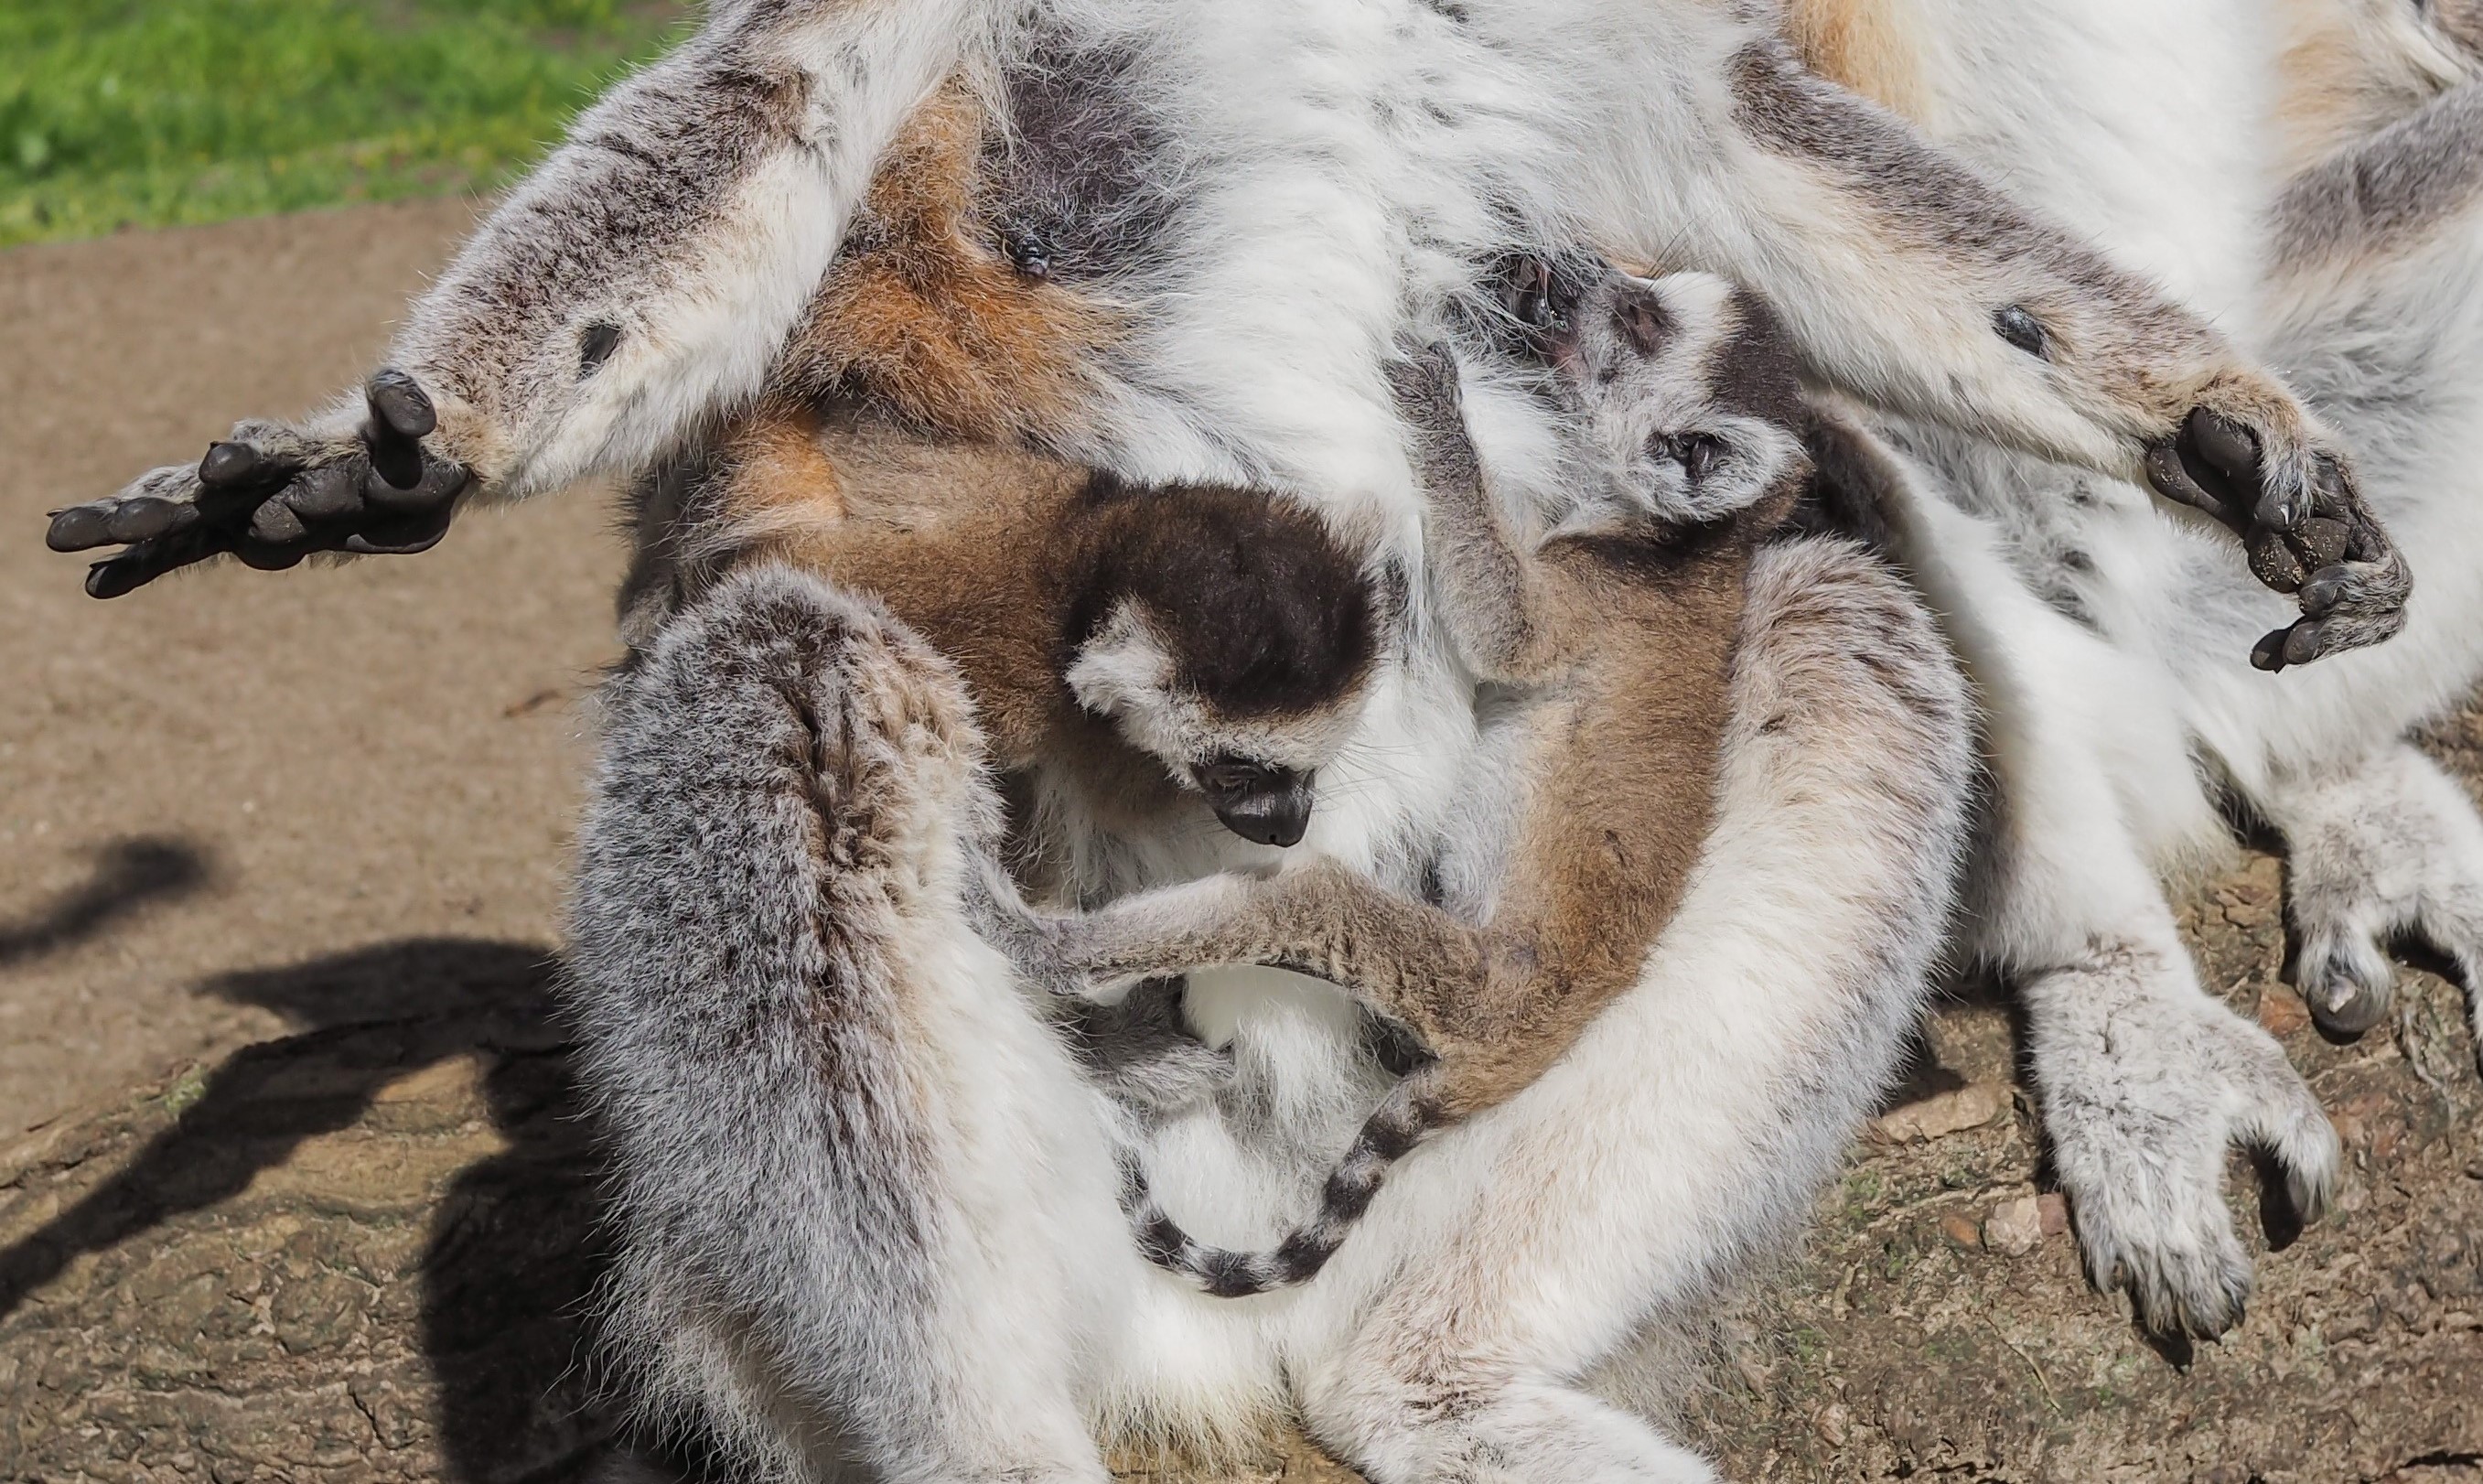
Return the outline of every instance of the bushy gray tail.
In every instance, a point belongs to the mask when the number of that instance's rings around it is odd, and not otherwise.
[[[1268,1251],[1244,1253],[1196,1242],[1158,1203],[1136,1152],[1125,1152],[1121,1156],[1122,1204],[1142,1252],[1156,1264],[1190,1280],[1210,1295],[1228,1298],[1248,1296],[1306,1283],[1322,1269],[1366,1213],[1395,1163],[1455,1121],[1443,1116],[1437,1095],[1438,1071],[1428,1066],[1398,1083],[1364,1123],[1351,1148],[1332,1170],[1322,1188],[1319,1211]]]

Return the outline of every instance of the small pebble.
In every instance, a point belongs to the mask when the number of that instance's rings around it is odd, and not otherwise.
[[[2037,1197],[2027,1196],[2003,1202],[1995,1207],[1982,1228],[1982,1241],[1987,1248],[2014,1257],[2027,1255],[2037,1246],[2042,1235],[2042,1218]]]

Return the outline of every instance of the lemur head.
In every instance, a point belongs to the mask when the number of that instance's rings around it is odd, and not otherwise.
[[[1086,495],[1092,519],[1078,553],[1060,673],[1081,707],[1109,722],[1126,741],[1163,763],[1176,786],[1203,797],[1225,827],[1258,843],[1288,847],[1302,839],[1312,811],[1317,772],[1347,743],[1357,722],[1378,649],[1379,603],[1362,563],[1314,515],[1283,498],[1257,491],[1201,486],[1134,489],[1099,475]]]
[[[1764,301],[1723,279],[1696,272],[1643,278],[1608,266],[1536,263],[1515,269],[1510,308],[1530,326],[1533,346],[1554,368],[1560,401],[1580,419],[1588,452],[1606,490],[1582,492],[1580,510],[1565,525],[1633,517],[1667,524],[1705,524],[1738,514],[1799,483],[1809,472],[1799,435],[1805,414],[1791,339]]]

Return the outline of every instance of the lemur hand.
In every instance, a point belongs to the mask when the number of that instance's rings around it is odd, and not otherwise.
[[[2253,573],[2271,590],[2297,596],[2305,617],[2262,638],[2253,650],[2253,664],[2268,672],[2388,639],[2401,629],[2412,578],[2404,559],[2363,502],[2344,457],[2320,443],[2293,405],[2234,381],[2212,384],[2172,439],[2148,451],[2144,463],[2158,493],[2209,514],[2242,538]]]
[[[198,465],[157,468],[113,496],[54,512],[46,538],[52,549],[66,553],[120,543],[124,549],[93,565],[85,586],[92,596],[119,596],[171,570],[227,552],[261,570],[283,570],[319,551],[399,555],[426,550],[444,535],[457,498],[472,481],[471,471],[423,445],[439,423],[433,400],[410,375],[382,369],[364,385],[364,414],[358,424],[309,432],[261,420],[238,424],[229,438],[213,444]]]

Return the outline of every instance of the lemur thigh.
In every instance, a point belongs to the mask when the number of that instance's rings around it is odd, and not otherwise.
[[[605,1311],[608,1349],[654,1422],[704,1418],[749,1476],[826,1480],[856,1456],[891,1481],[1106,1481],[1075,1388],[1086,1340],[1135,1275],[1113,1202],[1098,1107],[1069,1056],[968,922],[963,894],[998,825],[966,697],[952,669],[879,608],[780,567],[733,576],[607,685],[604,737],[583,825],[565,990],[614,1159],[618,1250]]]
[[[386,549],[414,517],[431,541],[467,487],[511,498],[557,489],[593,474],[642,470],[715,411],[757,393],[835,255],[889,141],[963,59],[983,52],[1004,8],[991,0],[748,0],[715,6],[707,25],[665,59],[619,84],[490,219],[414,306],[387,356],[394,378],[299,427],[247,421],[201,466],[155,470],[120,501],[99,502],[52,532],[59,549],[135,542],[100,568],[89,586],[106,596],[207,555],[235,550],[256,565],[286,565],[314,549]]]

